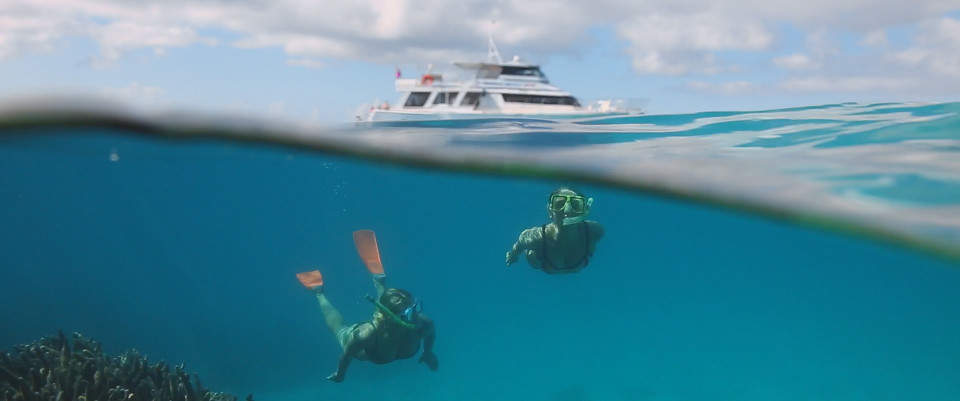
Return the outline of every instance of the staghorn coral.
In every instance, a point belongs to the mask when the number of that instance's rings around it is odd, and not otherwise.
[[[183,364],[172,367],[162,361],[151,366],[146,358],[133,349],[113,358],[104,354],[100,344],[77,333],[72,334],[72,344],[61,331],[58,336],[51,336],[29,344],[15,346],[12,352],[0,352],[0,395],[3,401],[65,400],[90,401],[236,401],[236,397],[227,394],[211,392],[203,388],[197,375],[185,373]],[[252,395],[246,399],[252,401]]]

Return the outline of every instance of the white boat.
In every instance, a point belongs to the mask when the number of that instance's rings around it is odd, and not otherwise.
[[[430,70],[418,78],[396,78],[395,86],[401,97],[393,108],[387,103],[365,108],[357,116],[358,121],[375,122],[502,118],[581,119],[586,118],[642,114],[642,108],[623,100],[601,100],[584,105],[573,95],[551,84],[538,65],[524,62],[515,56],[511,61],[503,62],[491,37],[489,41],[488,58],[486,62],[455,63],[459,74],[434,73]]]

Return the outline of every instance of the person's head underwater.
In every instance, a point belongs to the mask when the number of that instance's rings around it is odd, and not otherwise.
[[[371,301],[377,308],[374,314],[374,319],[388,324],[395,323],[407,328],[414,329],[419,326],[419,313],[422,309],[421,303],[408,292],[404,290],[396,288],[391,288],[384,291],[380,298],[376,299],[368,295],[367,299]]]
[[[580,223],[588,216],[593,200],[592,198],[586,198],[580,191],[567,187],[560,187],[551,193],[548,201],[547,208],[551,219],[558,225],[568,225]]]

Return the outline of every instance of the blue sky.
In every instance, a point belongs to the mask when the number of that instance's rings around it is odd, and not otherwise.
[[[440,69],[454,61],[479,61],[486,57],[487,39],[492,34],[504,58],[515,55],[540,64],[552,82],[584,100],[611,98],[645,99],[649,114],[726,110],[753,110],[843,102],[960,101],[960,0],[812,0],[803,2],[743,0],[712,1],[512,0],[480,1],[287,0],[282,2],[234,1],[8,0],[0,3],[0,101],[40,95],[77,94],[111,98],[136,107],[238,113],[249,116],[326,123],[348,122],[363,105],[397,98],[392,85],[397,66],[409,77],[424,72],[429,63]]]

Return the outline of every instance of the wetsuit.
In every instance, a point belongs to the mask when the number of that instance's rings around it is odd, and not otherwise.
[[[421,346],[422,338],[419,331],[403,333],[402,336],[412,335],[416,335],[416,347],[412,349],[409,353],[398,354],[395,358],[389,359],[379,354],[380,342],[382,337],[379,329],[370,322],[366,322],[353,325],[350,329],[349,335],[353,336],[361,324],[368,324],[372,326],[375,338],[374,344],[362,350],[362,354],[357,355],[358,359],[364,359],[376,364],[385,364],[397,360],[410,358],[416,355],[419,351]],[[401,337],[401,341],[405,339]],[[402,345],[402,343],[397,346]]]
[[[541,263],[544,270],[561,272],[584,267],[589,263],[589,258],[593,256],[590,250],[590,234],[587,222],[585,221],[579,224],[583,227],[585,248],[583,256],[580,260],[571,265],[566,266],[562,268],[558,268],[554,263],[549,260],[547,249],[547,243],[546,224],[541,227],[542,231],[542,245],[541,250],[537,256]]]

